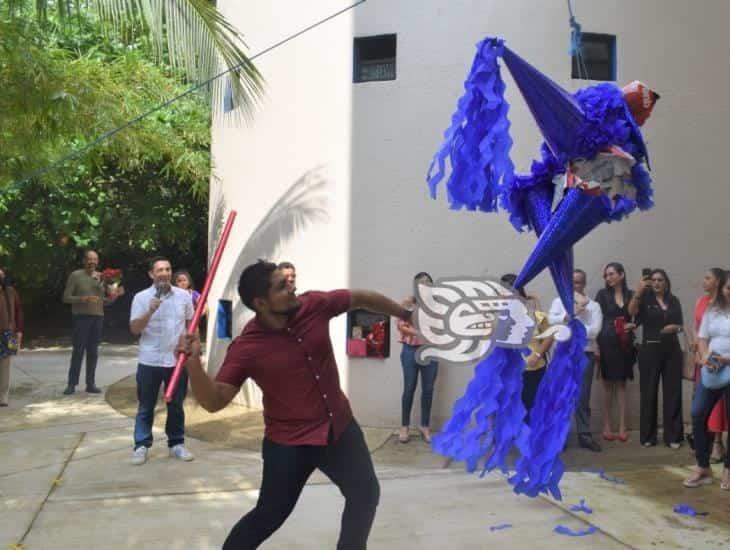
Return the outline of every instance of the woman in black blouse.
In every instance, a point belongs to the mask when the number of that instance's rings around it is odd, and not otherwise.
[[[633,342],[636,325],[632,322],[628,310],[628,305],[633,294],[627,287],[625,271],[620,263],[613,262],[607,265],[604,270],[605,288],[600,290],[594,300],[600,305],[603,316],[602,328],[597,337],[600,362],[600,373],[604,389],[602,402],[603,438],[609,442],[617,438],[622,442],[628,441],[628,437],[626,420],[627,416],[626,381],[633,378],[633,367],[636,356]],[[614,385],[616,389],[619,412],[619,432],[616,437],[611,427],[610,412],[610,399]]]
[[[682,369],[683,355],[679,342],[678,335],[683,329],[683,316],[680,302],[671,292],[671,284],[667,273],[662,269],[653,269],[649,278],[642,279],[629,305],[629,314],[636,315],[637,321],[643,328],[643,340],[639,355],[640,391],[640,441],[646,448],[657,444],[657,415],[659,382],[660,376],[662,381],[663,411],[663,438],[666,445],[674,449],[678,449],[683,438],[682,403]]]

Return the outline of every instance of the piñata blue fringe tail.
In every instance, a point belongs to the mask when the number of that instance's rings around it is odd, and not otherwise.
[[[512,350],[498,347],[475,367],[475,375],[468,385],[465,393],[454,405],[452,416],[441,432],[433,437],[432,447],[435,452],[459,461],[464,461],[469,472],[474,472],[481,458],[486,458],[482,474],[497,467],[504,472],[508,470],[507,457],[514,444],[519,448],[527,446],[529,430],[524,423],[525,410],[521,398],[524,358],[519,350]]]
[[[447,157],[451,165],[451,173],[447,181],[448,200],[452,209],[482,210],[488,212],[496,211],[500,184],[512,178],[514,167],[509,155],[512,143],[509,133],[510,124],[507,116],[509,105],[504,98],[505,85],[501,76],[498,61],[504,50],[503,41],[488,37],[477,45],[477,53],[464,85],[465,92],[458,102],[456,111],[452,116],[451,125],[444,134],[444,141],[432,160],[427,177],[431,195],[435,199],[438,185],[445,176]]]
[[[564,472],[564,464],[560,458],[569,430],[571,418],[579,395],[583,374],[587,361],[584,350],[587,342],[586,329],[580,321],[574,319],[569,322],[572,334],[568,341],[558,343],[552,359],[540,384],[533,407],[530,412],[530,422],[529,439],[516,464],[516,473],[509,479],[516,493],[522,493],[533,497],[542,492],[549,492],[555,499],[562,500],[558,484]]]

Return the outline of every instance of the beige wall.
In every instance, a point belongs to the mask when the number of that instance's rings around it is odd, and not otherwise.
[[[237,208],[240,216],[226,259],[213,294],[235,296],[235,281],[241,266],[260,256],[293,261],[299,268],[300,288],[371,287],[398,299],[408,293],[411,274],[424,269],[438,276],[518,271],[535,241],[533,234],[515,234],[505,215],[449,211],[443,194],[437,202],[428,198],[424,174],[451,115],[473,56],[475,43],[488,34],[505,37],[510,47],[571,91],[586,83],[570,80],[567,9],[563,0],[448,0],[370,0],[353,11],[256,61],[267,79],[267,97],[252,124],[240,128],[218,120],[213,131],[215,167],[211,216],[214,221],[218,196],[225,199],[224,209]],[[588,272],[591,294],[599,288],[602,264],[616,259],[624,262],[633,281],[644,266],[666,268],[689,317],[704,267],[730,264],[725,249],[729,231],[725,222],[727,177],[722,162],[730,134],[730,77],[726,67],[730,46],[724,30],[730,14],[730,1],[706,0],[699,4],[680,0],[583,0],[576,6],[584,31],[617,34],[619,83],[641,78],[663,96],[644,131],[652,157],[657,206],[624,222],[600,227],[576,247],[576,264]],[[345,386],[360,420],[369,425],[397,425],[402,378],[395,338],[389,360],[347,359],[344,355],[344,322],[338,319],[331,330]],[[345,5],[344,1],[226,1],[221,6],[244,31],[253,53]],[[352,84],[352,37],[393,32],[398,33],[397,81]],[[507,76],[515,160],[520,169],[527,168],[541,141],[527,110]],[[440,370],[434,406],[435,424],[444,420],[471,376],[471,368],[444,366]],[[251,233],[291,186],[306,174],[305,181],[327,181],[327,191],[307,191],[299,202],[286,200],[280,225],[250,242]],[[530,288],[548,305],[554,294],[549,279],[542,275]],[[637,382],[630,387],[633,418],[638,417]],[[210,356],[215,371],[226,346],[218,344]],[[298,213],[302,224],[292,231],[286,215]],[[594,392],[594,420],[598,412],[598,387]],[[243,325],[241,308],[234,332]],[[313,216],[309,202],[320,205]]]

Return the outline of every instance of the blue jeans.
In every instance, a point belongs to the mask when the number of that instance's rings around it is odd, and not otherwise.
[[[401,359],[404,377],[404,388],[402,398],[402,426],[409,426],[411,409],[418,380],[418,375],[420,371],[422,388],[421,399],[421,426],[426,427],[430,426],[430,416],[435,382],[438,370],[438,365],[436,361],[432,361],[426,365],[422,365],[416,362],[415,355],[418,347],[406,344],[402,344]]]
[[[718,400],[725,394],[726,415],[730,421],[730,386],[720,389],[710,389],[704,386],[700,378],[696,385],[695,392],[692,402],[692,421],[695,446],[695,453],[698,466],[702,468],[709,468],[710,447],[711,443],[708,434],[707,422],[711,412]],[[725,468],[730,468],[730,453],[725,453],[725,458],[724,462]]]
[[[164,382],[166,388],[173,373],[174,368],[144,365],[140,363],[137,370],[136,379],[137,384],[138,410],[135,421],[134,436],[134,449],[140,446],[151,447],[153,440],[152,428],[154,419],[155,408],[158,399],[160,387]],[[184,422],[185,418],[183,406],[183,402],[187,392],[187,386],[188,380],[187,373],[184,369],[172,401],[167,404],[167,416],[165,429],[168,439],[168,448],[184,442]]]

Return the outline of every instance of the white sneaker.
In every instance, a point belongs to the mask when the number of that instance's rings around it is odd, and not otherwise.
[[[134,450],[131,463],[134,465],[140,465],[144,464],[147,460],[148,456],[148,448],[144,446],[139,446]]]
[[[190,461],[194,460],[194,456],[189,452],[183,444],[179,444],[174,446],[169,449],[169,457],[176,458],[185,461]]]

